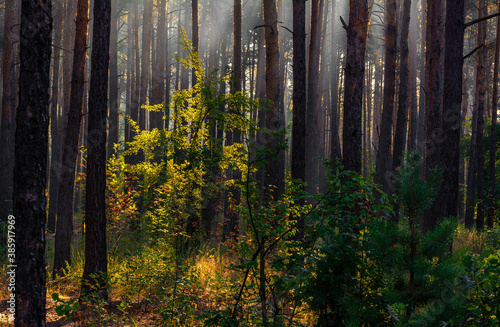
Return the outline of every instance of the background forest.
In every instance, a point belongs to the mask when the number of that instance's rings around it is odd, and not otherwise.
[[[41,0],[0,0],[1,39],[0,198],[1,249],[0,326],[39,326],[498,326],[500,322],[500,157],[498,131],[498,80],[500,45],[500,2],[485,0]]]

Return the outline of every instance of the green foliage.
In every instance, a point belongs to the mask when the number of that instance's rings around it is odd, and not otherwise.
[[[369,248],[375,224],[387,219],[392,212],[392,208],[389,204],[385,195],[381,197],[380,203],[375,203],[375,194],[382,191],[377,186],[353,172],[345,171],[336,163],[329,178],[328,192],[322,196],[319,208],[312,213],[307,233],[311,235],[304,246],[304,267],[308,272],[299,280],[299,299],[308,302],[311,308],[319,314],[317,326],[358,326],[362,324],[383,320],[384,304],[381,291],[383,286],[382,271],[375,264],[373,255]]]

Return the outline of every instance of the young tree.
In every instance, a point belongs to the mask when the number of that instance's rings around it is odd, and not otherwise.
[[[66,268],[66,262],[71,263],[71,245],[73,233],[73,200],[76,165],[78,150],[79,133],[81,125],[82,111],[84,92],[85,72],[87,45],[87,40],[89,13],[89,0],[78,0],[77,6],[76,29],[73,57],[73,64],[71,86],[70,107],[68,112],[67,123],[64,133],[63,151],[60,183],[59,188],[57,217],[55,241],[54,264],[54,275],[61,274],[63,269]]]
[[[106,280],[107,268],[106,226],[105,203],[106,173],[106,141],[107,87],[101,87],[108,84],[110,26],[111,6],[111,0],[94,0],[94,15],[91,66],[91,74],[89,94],[87,178],[86,188],[85,209],[86,214],[85,219],[86,228],[85,239],[85,265],[82,280],[82,296],[87,295],[94,291],[98,292],[101,298],[107,299],[107,284]]]
[[[396,0],[388,0],[386,3],[386,23],[385,56],[384,79],[383,104],[383,108],[381,120],[380,133],[377,156],[376,157],[376,169],[375,182],[382,185],[384,192],[388,193],[392,193],[393,189],[392,181],[389,173],[392,171],[391,149],[393,110],[394,112],[395,80],[396,48],[396,34],[397,30],[396,17]]]
[[[361,158],[362,136],[362,102],[364,78],[366,44],[369,18],[368,15],[368,4],[367,0],[350,0],[349,25],[343,25],[347,32],[347,48],[345,70],[344,105],[343,140],[343,164],[345,169],[355,171],[361,175],[362,162]]]
[[[52,7],[51,0],[22,0],[21,6],[20,59],[19,92],[19,104],[16,117],[15,152],[13,202],[13,212],[15,219],[15,261],[10,263],[16,265],[15,270],[16,283],[15,290],[16,311],[15,316],[15,326],[45,326],[46,300],[45,240],[47,165],[48,142],[50,73],[52,20]]]

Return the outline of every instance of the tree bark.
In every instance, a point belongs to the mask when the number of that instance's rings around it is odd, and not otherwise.
[[[403,155],[406,143],[408,115],[409,109],[409,53],[408,40],[410,20],[411,0],[404,0],[403,7],[403,13],[401,25],[400,46],[400,67],[399,72],[400,76],[399,81],[399,100],[396,125],[396,130],[394,138],[393,159],[392,168],[395,172],[403,161]]]
[[[498,90],[498,74],[500,61],[499,57],[500,51],[500,18],[497,18],[496,35],[495,55],[494,60],[493,88],[492,99],[492,121],[490,141],[489,166],[489,179],[490,183],[489,187],[488,204],[488,213],[487,224],[489,229],[493,228],[493,224],[495,211],[494,203],[495,195],[495,166],[497,133],[496,129],[497,121],[497,112]],[[499,3],[499,9],[500,7],[500,1]]]
[[[119,108],[120,102],[118,80],[118,19],[117,0],[111,0],[111,19],[110,42],[110,52],[109,75],[109,112],[107,157],[109,160],[114,152],[114,144],[118,143],[119,139]]]
[[[318,129],[319,103],[319,70],[320,64],[322,21],[322,8],[324,4],[324,0],[312,0],[311,5],[311,26],[308,61],[307,80],[306,132],[306,179],[307,184],[306,189],[309,194],[317,194],[319,163],[318,159],[319,153],[319,133]]]
[[[15,259],[9,262],[14,266],[8,266],[15,274],[15,326],[46,326],[46,299],[45,240],[47,165],[49,126],[49,101],[52,21],[52,7],[51,0],[41,0],[37,1],[23,0],[21,6],[20,57],[19,94],[19,105],[16,117],[15,152],[13,202],[13,218],[15,222]]]
[[[482,201],[482,183],[484,183],[484,170],[481,175],[480,171],[484,169],[484,155],[481,159],[482,148],[483,144],[482,140],[484,124],[485,91],[486,73],[485,69],[486,51],[485,47],[480,48],[477,55],[476,78],[476,88],[472,127],[471,144],[469,162],[469,168],[467,176],[467,193],[466,206],[465,223],[466,227],[471,228],[474,223],[474,215],[477,195],[478,203],[476,225],[477,229],[483,229],[484,217]],[[484,21],[479,23],[478,27],[477,46],[484,45],[486,38],[486,24]],[[484,15],[485,4],[484,0],[479,0],[478,5],[478,17]]]
[[[64,8],[63,4],[58,4],[55,15],[54,36],[53,40],[54,44],[53,57],[52,84],[52,88],[50,108],[51,151],[51,156],[49,182],[49,201],[48,216],[47,231],[55,232],[59,185],[61,172],[61,140],[62,136],[61,119],[58,108],[59,92],[59,80],[61,49],[62,27]]]
[[[62,157],[61,178],[59,188],[57,217],[55,241],[54,264],[54,275],[62,274],[62,270],[66,267],[66,262],[71,265],[71,245],[73,233],[73,206],[76,163],[79,151],[78,147],[79,135],[80,128],[82,115],[82,109],[84,94],[85,70],[87,46],[87,39],[89,15],[89,0],[78,0],[77,7],[76,29],[74,49],[71,87],[70,106],[68,113],[67,124],[64,132],[63,153]]]
[[[293,3],[293,96],[293,115],[292,138],[291,171],[291,175],[293,179],[299,179],[305,182],[306,158],[305,138],[306,132],[306,114],[307,110],[306,93],[306,46],[305,23],[305,0],[294,0]]]
[[[361,167],[362,125],[361,121],[362,109],[362,101],[365,65],[365,54],[369,19],[368,16],[368,4],[367,0],[350,0],[349,25],[347,28],[347,47],[345,71],[344,102],[343,143],[343,161],[344,169],[354,171],[361,174]]]
[[[166,45],[167,41],[166,36],[166,0],[159,0],[158,14],[157,45],[156,57],[155,59],[156,63],[152,72],[153,77],[152,86],[152,95],[151,104],[155,105],[164,103],[165,95],[165,63]],[[163,111],[157,112],[150,112],[150,124],[152,130],[154,128],[163,129],[163,119],[164,112],[168,103],[164,106]]]
[[[388,0],[386,3],[386,34],[384,76],[383,107],[382,113],[378,149],[376,160],[376,169],[375,182],[382,185],[382,190],[390,195],[393,191],[393,185],[390,173],[392,171],[391,148],[392,138],[391,134],[392,130],[395,92],[395,84],[396,38],[397,27],[396,18],[396,0]]]
[[[441,144],[439,149],[441,166],[443,169],[442,181],[436,202],[439,208],[438,218],[444,218],[458,215],[459,193],[460,137],[462,114],[463,46],[464,42],[464,1],[460,0],[446,7],[445,45],[444,70],[443,115],[442,124],[443,134],[446,136]]]
[[[152,29],[152,23],[151,25],[153,14],[153,0],[144,0],[143,24],[142,35],[141,62],[140,87],[139,110],[139,125],[141,130],[145,130],[146,128],[147,111],[141,107],[147,104],[147,100],[149,79],[150,67],[151,51]]]
[[[16,1],[7,1],[5,5],[4,28],[3,46],[2,71],[3,84],[2,88],[2,106],[0,132],[0,172],[0,186],[0,221],[5,222],[13,207],[12,198],[14,159],[15,127],[17,90],[16,64],[19,58],[19,48],[15,44],[17,40],[16,33],[18,30],[17,24],[19,23],[19,7]]]
[[[85,222],[86,226],[85,243],[85,265],[82,280],[82,296],[89,295],[93,292],[98,292],[100,298],[107,300],[107,256],[106,233],[105,198],[106,178],[106,120],[108,96],[106,87],[101,87],[108,84],[110,26],[111,6],[111,0],[94,0],[94,19],[91,64],[91,74],[89,95],[88,126],[88,142],[87,175],[85,206],[86,211]]]
[[[280,160],[284,138],[281,131],[284,126],[282,108],[279,107],[281,94],[281,89],[279,77],[280,68],[279,55],[279,38],[277,9],[275,0],[263,0],[266,53],[266,99],[271,102],[267,106],[264,119],[266,129],[270,132],[264,135],[265,147],[275,154],[272,157],[268,158],[264,169],[264,183],[267,190],[267,194],[276,199],[284,193],[284,161]]]

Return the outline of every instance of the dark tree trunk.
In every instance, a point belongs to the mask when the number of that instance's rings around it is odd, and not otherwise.
[[[191,35],[193,47],[195,52],[198,53],[199,51],[199,23],[198,4],[198,0],[191,0],[192,10],[191,9],[192,19],[192,35]],[[195,69],[193,67],[192,74],[192,87],[194,87],[195,86],[197,82],[196,73]]]
[[[86,62],[89,4],[88,0],[78,0],[77,10],[75,42],[73,54],[73,63],[71,87],[70,107],[68,113],[67,124],[64,133],[63,151],[61,173],[61,177],[59,189],[57,217],[55,241],[54,266],[54,275],[62,274],[62,269],[66,268],[66,262],[71,263],[71,244],[73,232],[73,200],[76,165],[79,149],[78,150],[79,133],[82,115],[82,107],[84,95],[85,67]]]
[[[58,110],[59,86],[60,56],[61,52],[62,24],[63,20],[64,8],[62,4],[58,4],[55,16],[54,34],[53,43],[54,41],[53,60],[52,83],[52,88],[50,110],[51,149],[50,177],[49,190],[49,203],[48,214],[47,231],[55,232],[58,195],[61,170],[61,125],[61,119]]]
[[[284,162],[281,158],[282,149],[280,149],[284,142],[284,138],[280,133],[284,125],[282,108],[279,107],[281,94],[281,90],[279,76],[280,69],[279,54],[279,34],[277,21],[278,19],[277,9],[275,0],[263,0],[265,32],[266,54],[266,98],[270,103],[265,114],[265,127],[270,132],[263,135],[265,144],[264,146],[276,154],[272,158],[268,158],[264,169],[264,185],[267,189],[266,193],[276,199],[284,193]]]
[[[111,17],[110,44],[109,82],[109,116],[108,137],[107,158],[110,158],[114,153],[114,144],[118,143],[119,139],[119,108],[120,100],[119,96],[118,75],[118,19],[117,0],[112,0],[111,3],[112,8]]]
[[[477,99],[477,114],[478,116],[477,131],[477,210],[476,229],[481,231],[484,227],[485,205],[485,169],[483,137],[484,133],[484,120],[487,102],[486,97],[487,87],[488,89],[487,80],[488,51],[486,45],[478,52],[478,67],[476,79],[477,83],[476,89]],[[481,21],[478,26],[478,45],[484,45],[486,44],[487,32],[487,21]],[[479,13],[479,17],[486,17],[488,13],[487,10],[487,5],[485,0],[478,0]]]
[[[344,104],[343,139],[343,161],[344,169],[354,171],[361,174],[361,170],[362,162],[361,158],[362,136],[362,124],[361,120],[362,112],[362,103],[365,63],[365,53],[369,19],[368,16],[368,4],[367,0],[350,0],[349,25],[347,28],[347,47],[345,71]]]
[[[338,122],[339,112],[337,104],[338,98],[339,66],[339,52],[337,48],[337,38],[335,38],[335,25],[334,23],[337,18],[335,16],[336,8],[336,4],[333,5],[331,24],[332,28],[331,32],[332,36],[331,53],[331,69],[330,84],[331,82],[330,91],[331,112],[330,125],[330,161],[337,158],[340,159],[341,157],[340,149],[339,130]]]
[[[394,138],[393,159],[392,169],[395,171],[403,162],[403,155],[406,142],[408,116],[409,108],[409,98],[410,96],[408,88],[409,84],[409,53],[408,40],[410,20],[411,0],[404,0],[403,8],[402,25],[400,39],[400,67],[399,72],[400,76],[399,97],[399,101],[396,125],[396,130]]]
[[[14,147],[17,89],[16,66],[19,56],[18,46],[15,45],[17,40],[16,33],[19,20],[18,16],[19,12],[17,1],[7,1],[5,6],[4,27],[2,69],[3,80],[0,134],[0,173],[0,221],[5,222],[13,207],[12,200],[13,177],[14,163]]]
[[[482,199],[482,187],[484,183],[484,155],[482,155],[484,119],[486,70],[485,72],[486,56],[487,49],[483,47],[477,52],[476,83],[476,87],[473,117],[470,154],[469,161],[469,168],[467,178],[467,193],[465,223],[466,227],[471,228],[474,222],[474,213],[476,210],[476,195],[478,200],[476,225],[477,229],[483,229],[484,217]],[[477,46],[483,46],[486,39],[486,22],[484,21],[478,24]],[[478,17],[484,16],[484,12],[485,4],[484,0],[479,0],[478,5]]]
[[[442,48],[443,30],[444,32],[442,9],[441,1],[428,1],[427,6],[426,52],[425,54],[427,79],[425,84],[426,98],[426,132],[425,157],[426,175],[430,169],[439,165],[439,154],[438,147],[441,141],[441,125],[442,115],[441,111],[442,107],[442,72],[441,68],[442,56]],[[427,227],[433,228],[432,224]]]
[[[489,166],[489,183],[490,181],[488,199],[488,214],[487,223],[489,229],[493,228],[493,223],[495,211],[494,203],[495,195],[495,165],[496,143],[497,108],[498,92],[498,80],[500,45],[500,18],[497,18],[496,35],[495,55],[494,60],[493,88],[492,101],[492,121],[490,141]]]
[[[111,0],[94,0],[94,17],[91,64],[91,74],[89,95],[87,176],[85,206],[86,215],[85,220],[86,227],[85,242],[85,265],[82,280],[82,296],[88,295],[92,292],[98,292],[99,296],[107,301],[107,256],[106,233],[105,198],[106,178],[106,138],[107,88],[101,85],[108,85],[109,51],[111,4]]]
[[[293,3],[293,95],[293,115],[292,138],[291,171],[291,178],[305,181],[306,157],[305,153],[306,117],[307,106],[306,97],[306,46],[305,23],[305,0],[294,0]]]
[[[439,149],[441,166],[443,170],[442,180],[438,196],[436,202],[440,209],[438,214],[440,219],[458,215],[458,206],[460,151],[460,139],[462,107],[463,46],[464,40],[464,0],[459,0],[446,7],[445,44],[443,98],[443,116],[442,123],[443,135],[446,135],[441,144]]]
[[[375,182],[382,185],[383,191],[389,194],[393,192],[393,186],[390,174],[392,170],[391,150],[391,146],[393,118],[395,90],[395,80],[396,76],[395,71],[396,51],[396,34],[397,30],[396,17],[396,0],[387,0],[386,5],[386,33],[384,79],[383,106],[379,136],[378,150],[376,158],[376,169]]]
[[[13,202],[13,218],[15,222],[15,261],[10,261],[16,266],[8,266],[9,270],[15,272],[16,285],[15,292],[16,309],[15,316],[15,326],[46,326],[46,301],[45,238],[47,165],[49,126],[49,105],[52,15],[51,0],[41,0],[37,1],[23,0],[21,6],[20,61],[19,90],[19,104],[16,117],[15,152]]]

